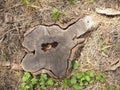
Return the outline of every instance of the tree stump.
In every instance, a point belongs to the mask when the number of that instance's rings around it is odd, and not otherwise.
[[[84,39],[85,38],[79,38],[80,36],[85,34],[87,32],[91,30],[92,30],[98,26],[98,23],[94,22],[96,21],[94,16],[90,15],[91,16],[87,16],[82,19],[78,20],[77,22],[70,26],[65,30],[62,29],[58,26],[54,26],[56,25],[49,26],[39,25],[33,28],[27,32],[26,32],[24,36],[24,40],[22,44],[30,52],[26,54],[26,55],[23,59],[21,64],[24,70],[27,71],[34,73],[42,70],[43,69],[44,69],[50,72],[55,76],[59,78],[60,78],[66,75],[70,64],[69,65],[69,61],[73,59],[75,53],[71,51],[75,50],[76,51],[78,49],[74,49],[79,43],[83,43]]]

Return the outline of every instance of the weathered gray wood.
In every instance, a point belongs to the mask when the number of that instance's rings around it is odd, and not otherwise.
[[[24,58],[21,64],[24,70],[27,71],[35,73],[36,72],[43,69],[50,70],[55,76],[60,77],[65,76],[68,68],[68,62],[72,49],[79,43],[83,42],[85,40],[83,39],[77,38],[80,36],[87,32],[87,31],[92,30],[92,27],[96,27],[98,25],[93,24],[93,20],[91,19],[94,17],[89,16],[89,17],[81,19],[74,24],[70,26],[70,27],[65,30],[63,30],[57,26],[54,26],[54,25],[50,27],[41,25],[37,26],[25,34],[24,40],[22,44],[22,45],[30,51],[34,51],[34,53],[28,53]],[[74,57],[73,55],[72,57]],[[87,20],[89,21],[86,21]]]
[[[110,16],[115,16],[120,15],[120,11],[112,8],[96,8],[96,12],[99,14]]]

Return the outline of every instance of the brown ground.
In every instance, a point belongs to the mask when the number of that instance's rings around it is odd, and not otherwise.
[[[79,18],[83,17],[88,14],[95,14],[101,22],[101,24],[99,28],[91,33],[90,37],[87,39],[79,60],[80,64],[80,71],[91,69],[95,71],[96,73],[101,72],[106,74],[107,75],[106,84],[120,86],[120,68],[110,71],[104,71],[107,69],[111,70],[110,69],[113,67],[107,67],[112,63],[119,59],[120,62],[120,18],[119,16],[109,17],[103,15],[99,15],[95,13],[95,8],[98,7],[110,7],[115,9],[120,10],[120,0],[94,0],[93,2],[89,2],[92,0],[79,0],[75,3],[77,4],[73,4],[68,0],[40,0],[40,2],[35,4],[41,7],[38,10],[28,7],[18,0],[0,0],[0,61],[5,61],[3,62],[10,61],[11,63],[15,62],[16,63],[20,63],[25,54],[25,52],[21,44],[23,40],[23,34],[30,28],[39,24],[50,25],[55,23],[60,25],[63,28],[67,27],[70,23],[73,23],[79,16]],[[0,90],[18,90],[21,79],[22,73],[22,71],[15,71],[10,69],[10,67],[4,67],[0,66]],[[51,16],[52,11],[55,6],[61,13],[57,22],[55,22]],[[94,84],[86,88],[85,90],[101,90],[101,89],[104,85],[105,84],[95,83]],[[103,50],[101,49],[108,46],[109,46],[107,49]]]

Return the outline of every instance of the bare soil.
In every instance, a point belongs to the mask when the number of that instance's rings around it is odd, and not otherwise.
[[[95,83],[86,88],[84,89],[87,90],[100,90],[106,85],[115,85],[119,87],[120,87],[120,71],[119,64],[113,71],[113,69],[120,61],[120,16],[109,17],[107,16],[96,14],[95,9],[98,8],[113,8],[119,10],[120,10],[120,0],[94,0],[92,3],[91,0],[79,0],[74,4],[73,4],[68,0],[40,0],[39,3],[37,2],[32,3],[40,7],[39,9],[35,9],[30,7],[27,7],[24,3],[19,0],[0,0],[0,61],[5,62],[16,63],[20,64],[26,52],[25,51],[22,45],[22,42],[24,38],[24,33],[31,28],[37,25],[50,25],[48,26],[55,24],[61,27],[62,28],[66,28],[80,18],[81,18],[89,14],[95,14],[98,19],[101,23],[100,27],[96,30],[92,32],[91,32],[90,36],[86,39],[85,45],[81,53],[79,60],[80,66],[79,70],[82,71],[88,70],[92,70],[96,73],[105,73],[107,77],[105,84]],[[13,70],[12,71],[10,67],[4,67],[0,65],[0,90],[19,90],[19,86],[21,82],[21,79],[23,71]],[[54,19],[50,16],[52,15],[52,11],[54,7],[58,9],[60,13],[58,21],[54,21]]]

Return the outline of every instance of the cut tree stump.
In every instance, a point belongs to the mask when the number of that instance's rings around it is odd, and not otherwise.
[[[24,36],[24,40],[22,44],[29,52],[30,50],[30,52],[26,54],[26,55],[23,59],[21,64],[23,69],[32,73],[35,73],[43,70],[43,69],[47,70],[53,74],[56,77],[60,78],[66,75],[70,64],[69,65],[70,60],[72,60],[75,55],[75,52],[79,49],[75,49],[78,45],[84,42],[84,38],[78,38],[83,35],[87,32],[92,30],[98,27],[98,23],[95,17],[96,16],[90,15],[85,17],[84,18],[77,21],[77,22],[70,26],[65,30],[62,29],[58,26],[54,26],[56,25],[49,26],[39,25],[26,32]],[[50,75],[49,72],[48,74]]]

